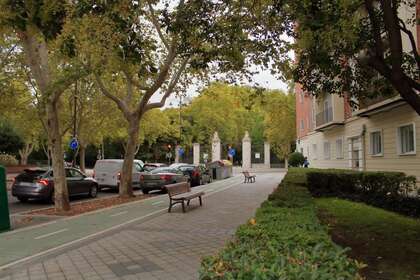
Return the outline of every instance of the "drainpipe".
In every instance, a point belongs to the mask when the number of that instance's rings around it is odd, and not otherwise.
[[[359,136],[361,140],[361,146],[363,150],[362,155],[362,163],[363,165],[362,170],[365,171],[366,171],[366,151],[365,142],[366,126],[364,123],[362,126],[362,130]]]

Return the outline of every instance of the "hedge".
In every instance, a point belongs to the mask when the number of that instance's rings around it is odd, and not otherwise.
[[[412,176],[407,176],[403,173],[399,172],[364,172],[341,170],[329,170],[309,169],[306,175],[308,188],[312,195],[316,197],[327,197],[331,196],[348,199],[355,201],[364,203],[413,217],[420,217],[420,200],[418,196],[414,191],[416,187],[416,178]]]
[[[280,185],[261,206],[257,211],[255,219],[251,219],[248,223],[239,227],[234,238],[219,254],[203,259],[200,271],[200,279],[274,279],[316,279],[320,280],[355,279],[360,279],[358,274],[359,264],[346,256],[346,250],[334,244],[327,233],[326,228],[321,225],[317,217],[313,201],[301,178],[301,174],[296,169],[290,171]]]

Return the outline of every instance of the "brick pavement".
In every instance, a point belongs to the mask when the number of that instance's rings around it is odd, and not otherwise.
[[[140,221],[90,239],[69,246],[29,262],[12,267],[0,273],[0,280],[12,279],[16,280],[31,279],[84,279],[88,280],[101,279],[140,279],[144,280],[153,279],[198,279],[198,271],[202,257],[217,252],[231,238],[237,227],[253,216],[255,210],[280,181],[285,173],[269,173],[258,175],[256,184],[241,184],[204,198],[204,207],[198,207],[198,201],[192,201],[192,206],[185,215],[179,207],[174,208],[173,213],[164,213],[146,220]]]

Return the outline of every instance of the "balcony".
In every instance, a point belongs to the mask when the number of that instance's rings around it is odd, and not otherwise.
[[[373,99],[367,100],[366,102],[366,98],[363,102],[360,103],[359,110],[356,111],[352,114],[355,116],[364,117],[368,117],[381,113],[389,111],[397,107],[399,107],[407,103],[398,95],[393,96],[385,98],[386,97],[381,97]]]
[[[343,98],[338,96],[328,96],[328,97],[320,100],[316,103],[315,110],[316,115],[315,116],[315,131],[325,131],[344,124],[344,107]]]
[[[330,122],[332,122],[333,118],[333,108],[331,107],[329,107],[320,112],[316,115],[316,127],[317,127],[321,126]]]

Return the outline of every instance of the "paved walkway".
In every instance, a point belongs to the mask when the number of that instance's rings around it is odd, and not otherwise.
[[[236,177],[223,181],[199,187],[205,190],[207,194],[203,201],[203,207],[198,207],[198,201],[192,201],[193,207],[184,215],[179,207],[174,208],[173,213],[166,213],[167,199],[160,197],[72,219],[62,220],[50,225],[0,236],[0,279],[145,279],[197,279],[201,257],[216,253],[233,234],[238,226],[244,223],[254,214],[255,210],[267,197],[279,183],[285,173],[265,173],[258,175],[256,184],[242,184],[242,177]]]

